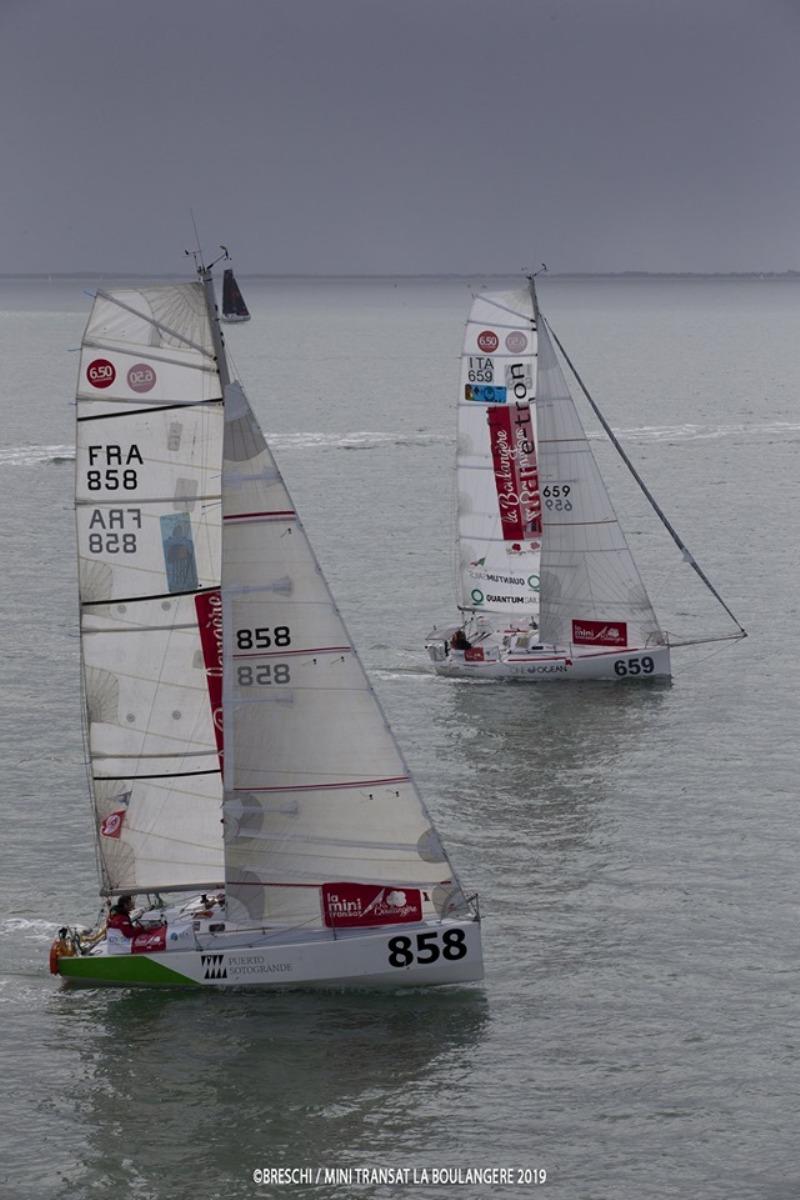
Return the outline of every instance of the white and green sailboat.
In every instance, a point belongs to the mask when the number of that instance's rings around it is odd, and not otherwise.
[[[101,893],[108,902],[130,894],[140,908],[132,937],[101,924],[91,932],[63,927],[51,951],[51,967],[61,978],[85,984],[226,987],[381,987],[436,985],[478,980],[483,976],[479,913],[456,877],[343,623],[296,511],[240,384],[230,378],[209,268],[198,266],[199,282],[98,291],[84,335],[77,395],[76,503],[85,727]]]

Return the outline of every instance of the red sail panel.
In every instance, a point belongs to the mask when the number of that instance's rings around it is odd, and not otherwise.
[[[488,407],[487,413],[490,441],[503,537],[505,541],[521,541],[542,535],[542,525],[538,470],[529,403],[517,403],[510,405]]]
[[[222,605],[220,590],[213,590],[195,595],[195,604],[216,741],[221,765],[223,752],[223,662]]]

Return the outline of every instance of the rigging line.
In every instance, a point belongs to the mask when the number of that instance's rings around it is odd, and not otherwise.
[[[742,637],[746,637],[747,633],[679,536],[657,503],[590,394],[587,388],[547,318],[543,317],[544,321],[580,388],[610,440],[682,554],[684,559],[695,571],[740,631]]]
[[[670,640],[669,645],[671,649],[697,645],[709,644],[719,642],[739,641],[747,634],[741,633],[734,633],[732,634],[702,637],[678,641]]]
[[[694,661],[691,665],[693,669],[695,669],[711,660],[729,647],[723,644],[718,646],[701,659]],[[728,641],[741,640],[741,634],[737,638],[728,639]],[[726,639],[715,639],[721,641],[725,641]],[[670,648],[672,648],[672,644],[670,644]]]

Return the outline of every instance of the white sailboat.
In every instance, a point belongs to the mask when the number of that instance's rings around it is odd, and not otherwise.
[[[432,630],[425,643],[435,671],[440,675],[533,681],[667,679],[671,677],[670,648],[676,644],[662,629],[611,502],[553,346],[550,327],[539,309],[533,275],[524,291],[480,294],[474,300],[465,331],[458,405],[457,484],[458,603],[461,621]],[[614,445],[683,554],[735,624],[737,631],[723,638],[747,636],[662,513],[576,373],[577,380]]]
[[[130,896],[140,902],[137,924],[120,915],[90,932],[64,927],[50,950],[53,973],[80,984],[231,987],[388,987],[458,983],[482,978],[480,923],[475,898],[465,897],[345,628],[282,478],[239,383],[230,379],[209,267],[198,266],[199,282],[97,292],[83,340],[77,396],[76,503],[85,727],[101,893],[108,901]]]

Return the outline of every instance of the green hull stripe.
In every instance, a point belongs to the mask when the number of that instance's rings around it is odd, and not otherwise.
[[[59,959],[59,972],[65,978],[120,986],[141,984],[200,987],[198,983],[189,977],[162,965],[145,955],[129,955],[63,957]]]

